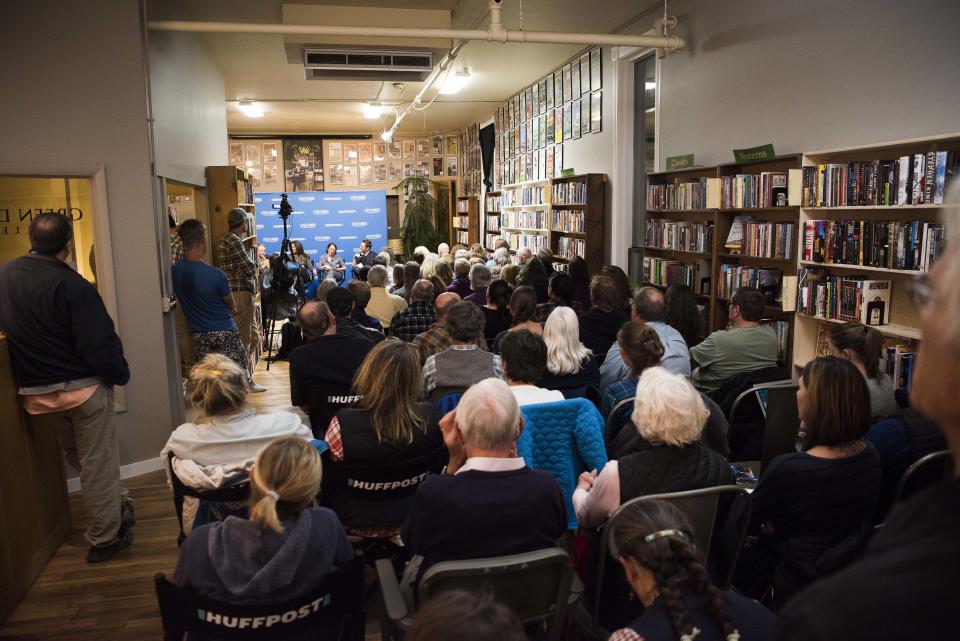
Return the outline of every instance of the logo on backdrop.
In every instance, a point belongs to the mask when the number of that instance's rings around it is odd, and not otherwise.
[[[352,254],[359,250],[355,247],[351,253],[347,250],[364,237],[375,242],[374,251],[378,250],[387,237],[386,212],[386,192],[372,190],[361,192],[293,192],[288,195],[294,214],[288,221],[288,235],[291,240],[298,240],[303,244],[305,252],[311,255],[323,255],[329,242],[337,243],[343,254]],[[280,201],[280,193],[257,193],[254,198],[259,229],[269,230],[273,235],[260,237],[268,253],[279,252],[282,236],[278,234],[282,228],[276,212],[270,205]],[[352,271],[348,268],[345,281],[350,278]]]

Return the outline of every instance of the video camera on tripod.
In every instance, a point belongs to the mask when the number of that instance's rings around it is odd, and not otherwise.
[[[304,284],[310,281],[310,274],[301,273],[302,269],[299,263],[294,260],[290,247],[291,243],[288,237],[287,221],[293,212],[286,193],[282,193],[280,205],[273,204],[273,209],[279,210],[279,216],[283,222],[283,237],[279,254],[274,255],[269,259],[272,276],[271,287],[275,294],[289,291],[292,287],[302,296]]]

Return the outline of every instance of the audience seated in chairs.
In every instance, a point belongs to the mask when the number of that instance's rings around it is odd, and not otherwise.
[[[520,286],[527,286],[532,287],[536,295],[536,299],[537,304],[547,303],[549,299],[548,290],[548,280],[546,271],[543,264],[539,258],[534,256],[522,263],[517,277],[517,281]]]
[[[246,373],[235,362],[223,355],[214,353],[206,356],[191,369],[186,386],[186,401],[201,412],[198,422],[182,424],[172,432],[161,453],[161,459],[165,462],[172,451],[172,471],[185,486],[201,490],[217,489],[245,477],[256,454],[268,442],[280,436],[296,436],[306,440],[313,438],[311,431],[296,414],[279,410],[261,414],[246,405],[246,398],[249,391]],[[243,513],[244,507],[224,504],[201,505],[187,496],[184,505],[184,531],[189,531],[191,527],[222,518],[229,513]]]
[[[547,360],[547,348],[542,338],[526,330],[507,332],[500,342],[501,351],[500,356],[502,369],[508,385],[516,400],[520,406],[565,400],[561,391],[540,388],[535,384],[542,376],[546,368]]]
[[[316,448],[303,438],[287,437],[274,440],[261,450],[250,473],[251,487],[249,520],[235,516],[197,528],[186,538],[179,552],[173,583],[203,595],[234,604],[260,604],[282,602],[308,592],[320,584],[326,577],[352,561],[354,553],[335,514],[327,508],[312,507],[321,484],[321,460]]]
[[[356,337],[361,337],[373,343],[383,341],[385,337],[383,333],[365,326],[352,317],[356,309],[356,299],[353,292],[355,288],[349,287],[348,289],[342,288],[335,289],[328,293],[327,304],[336,321],[336,332],[337,336]]]
[[[373,265],[367,275],[367,282],[370,287],[371,298],[367,308],[367,313],[377,319],[385,330],[388,329],[395,314],[407,307],[407,303],[402,297],[386,292],[387,271],[382,265]]]
[[[643,439],[642,445],[635,450],[607,463],[603,470],[582,473],[572,501],[581,526],[594,527],[602,524],[619,505],[633,498],[644,495],[697,489],[732,483],[734,476],[725,458],[701,443],[701,434],[709,414],[703,400],[686,378],[669,372],[661,367],[650,367],[640,375],[631,421]]]
[[[440,279],[443,284],[443,290],[446,290],[449,285],[454,281],[454,273],[451,260],[449,257],[438,260],[434,266],[434,274]]]
[[[558,307],[564,307],[571,308],[576,314],[580,314],[583,310],[580,302],[575,299],[576,293],[575,284],[568,274],[561,272],[555,272],[550,276],[548,288],[548,301],[537,305],[536,321],[544,324],[552,311]]]
[[[832,355],[849,361],[864,375],[870,394],[871,420],[875,421],[900,412],[894,395],[895,387],[888,374],[880,369],[883,350],[883,337],[877,329],[855,322],[850,322],[833,327],[826,337]]]
[[[492,281],[486,290],[486,298],[485,303],[481,308],[485,316],[485,323],[484,336],[487,343],[493,345],[497,336],[508,329],[512,323],[512,318],[509,303],[513,290],[507,282],[501,279]]]
[[[690,350],[690,357],[699,366],[693,373],[693,381],[697,389],[709,393],[718,389],[725,379],[737,374],[776,367],[778,354],[777,336],[772,326],[759,324],[764,312],[764,298],[757,289],[750,287],[740,287],[733,293],[728,311],[731,328],[714,332]]]
[[[718,641],[764,641],[769,639],[775,622],[774,614],[758,603],[729,590],[722,591],[713,585],[703,562],[703,554],[694,543],[694,534],[687,518],[678,508],[668,502],[651,500],[628,505],[616,518],[611,536],[611,553],[619,559],[633,592],[644,607],[644,613],[627,626],[614,632],[609,641],[677,640]]]
[[[472,291],[467,296],[463,297],[464,301],[472,302],[481,306],[487,304],[487,288],[490,286],[491,276],[490,270],[482,263],[478,263],[470,266],[469,277],[469,287]]]
[[[598,357],[605,356],[607,352],[616,341],[617,333],[623,324],[629,321],[629,317],[622,310],[623,304],[620,299],[621,293],[614,281],[605,275],[597,275],[591,281],[590,286],[591,308],[580,315],[580,338],[584,345]]]
[[[446,393],[464,390],[474,383],[489,377],[503,378],[500,357],[490,353],[477,344],[483,340],[484,316],[477,305],[460,301],[453,303],[444,315],[444,328],[450,339],[450,346],[443,350],[428,357],[423,365],[423,393],[435,400]]]
[[[341,410],[331,421],[326,434],[330,464],[346,463],[355,468],[367,466],[374,468],[416,459],[445,457],[443,441],[438,424],[439,414],[432,404],[420,402],[421,386],[419,359],[414,348],[403,341],[390,340],[379,344],[371,350],[355,377],[354,389],[360,397],[354,408]],[[382,499],[373,494],[369,499],[361,499],[346,492],[335,492],[326,497],[350,533],[370,538],[388,538],[396,534],[408,514],[414,495]]]
[[[538,335],[542,335],[542,325],[535,320],[537,303],[536,293],[531,286],[516,286],[511,293],[508,306],[511,318],[511,324],[509,328],[498,335],[494,342],[493,351],[499,354],[498,340],[508,331],[524,329]]]
[[[348,290],[354,295],[354,307],[350,317],[356,322],[367,328],[378,332],[382,332],[382,326],[378,320],[366,313],[366,308],[370,301],[371,295],[369,286],[366,282],[354,279],[351,279],[347,285]]]
[[[460,298],[457,294],[444,291],[436,297],[435,305],[436,309],[436,320],[430,328],[414,338],[412,343],[420,355],[421,363],[425,363],[430,356],[444,351],[453,343],[446,322],[446,314],[454,303],[460,302]],[[486,350],[486,342],[477,342],[478,346]],[[433,292],[437,292],[435,283]]]
[[[524,630],[510,609],[496,602],[490,593],[477,594],[461,590],[448,590],[434,597],[420,608],[404,638],[405,641],[448,641],[452,639],[459,641],[527,641]]]
[[[424,571],[439,561],[478,558],[521,553],[552,547],[565,530],[567,522],[561,488],[548,472],[528,469],[516,453],[516,442],[524,426],[518,405],[505,382],[490,378],[473,385],[463,396],[457,408],[442,418],[441,427],[450,458],[445,474],[428,477],[419,488],[411,513],[403,528],[402,537],[413,558],[404,574],[404,585],[414,586]]]
[[[414,261],[409,261],[403,265],[399,265],[403,280],[397,283],[397,290],[390,292],[401,297],[410,304],[410,293],[414,284],[421,278],[421,272],[420,265]]]
[[[621,380],[604,387],[601,394],[601,413],[608,419],[617,403],[636,396],[638,378],[647,368],[661,364],[664,349],[656,330],[645,323],[632,321],[620,327],[617,340],[618,349],[624,362],[629,367],[629,375]],[[629,415],[630,409],[621,409],[617,421],[622,424]]]
[[[470,281],[469,275],[471,267],[469,260],[462,258],[457,258],[454,264],[454,280],[447,286],[447,290],[458,294],[462,300],[473,293]]]
[[[437,309],[434,303],[434,286],[429,280],[421,279],[415,282],[410,289],[409,306],[395,315],[391,321],[390,334],[395,337],[408,342],[412,341],[419,335],[429,330],[437,320]]]
[[[793,599],[783,612],[774,637],[778,641],[821,641],[858,638],[874,641],[898,641],[904,639],[947,639],[956,635],[955,573],[947,569],[960,566],[960,480],[955,478],[926,491],[894,509],[884,526],[875,533],[863,557],[844,571],[816,583]],[[960,460],[960,408],[956,384],[960,376],[960,251],[955,243],[942,255],[926,279],[916,282],[911,291],[923,336],[916,358],[910,401],[914,409],[943,428],[955,460]],[[958,202],[956,190],[950,202]]]
[[[326,303],[312,301],[305,304],[297,313],[305,343],[292,351],[289,357],[289,368],[291,403],[304,409],[310,417],[312,429],[317,436],[326,428],[332,415],[327,415],[318,407],[311,407],[312,395],[318,392],[349,396],[353,379],[368,352],[373,348],[373,343],[365,338],[353,336],[341,336],[336,333],[337,322]]]
[[[691,373],[689,350],[682,336],[677,330],[666,323],[666,305],[663,293],[651,286],[638,288],[633,296],[631,308],[631,321],[645,323],[657,333],[664,350],[660,365],[669,371],[689,377]],[[612,344],[600,369],[601,385],[605,386],[628,377],[631,369],[623,360],[618,344]]]
[[[799,588],[843,566],[860,545],[876,511],[881,478],[880,460],[874,448],[863,440],[869,425],[869,391],[862,375],[850,362],[836,357],[822,357],[806,364],[801,375],[797,397],[803,451],[775,457],[764,471],[752,495],[751,531],[760,535],[758,544],[745,548],[735,582],[743,593],[759,598],[768,592],[772,584],[775,603],[784,604]]]
[[[547,319],[544,327],[543,338],[547,348],[547,361],[546,368],[538,383],[543,388],[562,391],[565,396],[570,395],[583,397],[587,387],[600,388],[600,371],[596,360],[590,351],[579,341],[579,319],[574,309],[569,306],[559,306],[552,311]],[[554,276],[554,280],[563,274],[559,272]]]

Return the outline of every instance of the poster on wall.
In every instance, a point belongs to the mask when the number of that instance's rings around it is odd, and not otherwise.
[[[458,175],[457,173],[458,165],[458,160],[457,156],[448,156],[446,163],[446,175],[450,177],[454,177]]]
[[[373,151],[371,142],[360,142],[358,146],[358,153],[359,163],[371,163],[373,159]]]
[[[440,177],[444,175],[443,170],[443,157],[434,157],[433,160],[433,176]]]
[[[415,140],[411,139],[407,139],[402,141],[403,151],[403,158],[406,160],[411,160],[415,158],[416,154],[416,144]]]
[[[359,178],[357,165],[344,165],[344,185],[348,187],[353,186],[357,186]]]
[[[428,157],[432,155],[432,151],[431,140],[426,138],[421,138],[416,140],[416,157]]]
[[[590,132],[590,122],[591,120],[590,103],[589,95],[581,99],[580,103],[581,113],[580,117],[581,127],[581,132],[585,134]]]
[[[373,170],[372,165],[368,164],[361,164],[359,167],[359,176],[358,180],[360,185],[368,185],[374,183],[373,176]]]
[[[277,143],[273,142],[268,143],[263,143],[262,148],[263,155],[262,156],[262,162],[265,164],[278,162],[278,156]]]
[[[389,156],[390,160],[401,160],[401,142],[398,140],[392,140],[389,145]]]
[[[244,166],[243,143],[230,143],[229,148],[230,164],[236,166]]]
[[[331,185],[338,186],[342,186],[344,183],[344,179],[343,164],[331,164],[329,168],[329,181]]]
[[[261,164],[260,148],[260,144],[249,144],[245,146],[245,156],[244,160],[247,165],[257,165]]]
[[[602,88],[601,49],[595,49],[590,52],[590,65],[591,89],[594,91],[598,90]]]
[[[283,157],[284,189],[289,192],[322,190],[324,186],[322,144],[321,140],[284,140],[283,145]]]
[[[326,192],[301,192],[288,196],[294,212],[288,221],[288,238],[302,243],[305,253],[314,259],[323,254],[328,243],[335,242],[339,254],[348,265],[352,264],[352,257],[359,252],[360,241],[369,239],[376,250],[387,244],[386,204],[386,193],[382,190]],[[267,192],[257,194],[254,199],[258,240],[265,245],[268,254],[278,252],[282,241],[283,225],[277,211],[271,206],[280,202],[280,193]],[[350,279],[352,271],[348,268],[346,272],[344,282]]]
[[[382,141],[380,142],[373,142],[373,151],[374,161],[379,162],[383,162],[386,158],[386,143]]]
[[[387,166],[384,164],[376,164],[374,167],[374,178],[375,182],[387,182]]]
[[[580,87],[577,91],[578,94],[582,95],[590,92],[591,85],[590,72],[590,57],[589,53],[585,53],[580,56],[579,64],[580,62],[580,68],[581,82]]]
[[[571,116],[572,120],[571,127],[571,134],[574,139],[580,138],[581,134],[581,124],[582,110],[581,106],[582,102],[579,98],[571,103]]]
[[[403,179],[402,165],[398,162],[391,162],[388,167],[388,180],[391,184],[395,184],[399,182]]]
[[[328,156],[330,164],[342,164],[343,160],[343,152],[342,143],[338,142],[332,142],[328,144]]]
[[[357,164],[359,155],[357,143],[344,143],[344,160],[345,164]]]
[[[263,164],[263,181],[265,185],[273,185],[278,183],[278,164]]]
[[[596,91],[591,94],[591,133],[600,133],[602,126],[602,91]]]
[[[440,135],[432,136],[432,152],[433,156],[443,156],[443,137]]]
[[[446,153],[449,155],[455,155],[459,153],[459,147],[457,137],[453,136],[446,136]]]

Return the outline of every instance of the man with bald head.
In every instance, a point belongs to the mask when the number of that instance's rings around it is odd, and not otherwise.
[[[420,334],[429,330],[437,319],[437,309],[434,303],[434,287],[430,280],[419,279],[412,284],[409,290],[410,303],[407,308],[396,313],[390,323],[389,331],[391,335],[405,341],[411,341]]]
[[[460,295],[452,292],[444,292],[436,298],[435,304],[437,312],[437,319],[431,328],[415,338],[412,343],[419,350],[422,364],[431,356],[444,351],[454,343],[446,325],[446,313],[450,305],[461,301]],[[487,344],[482,336],[475,342],[481,349],[488,350]]]

